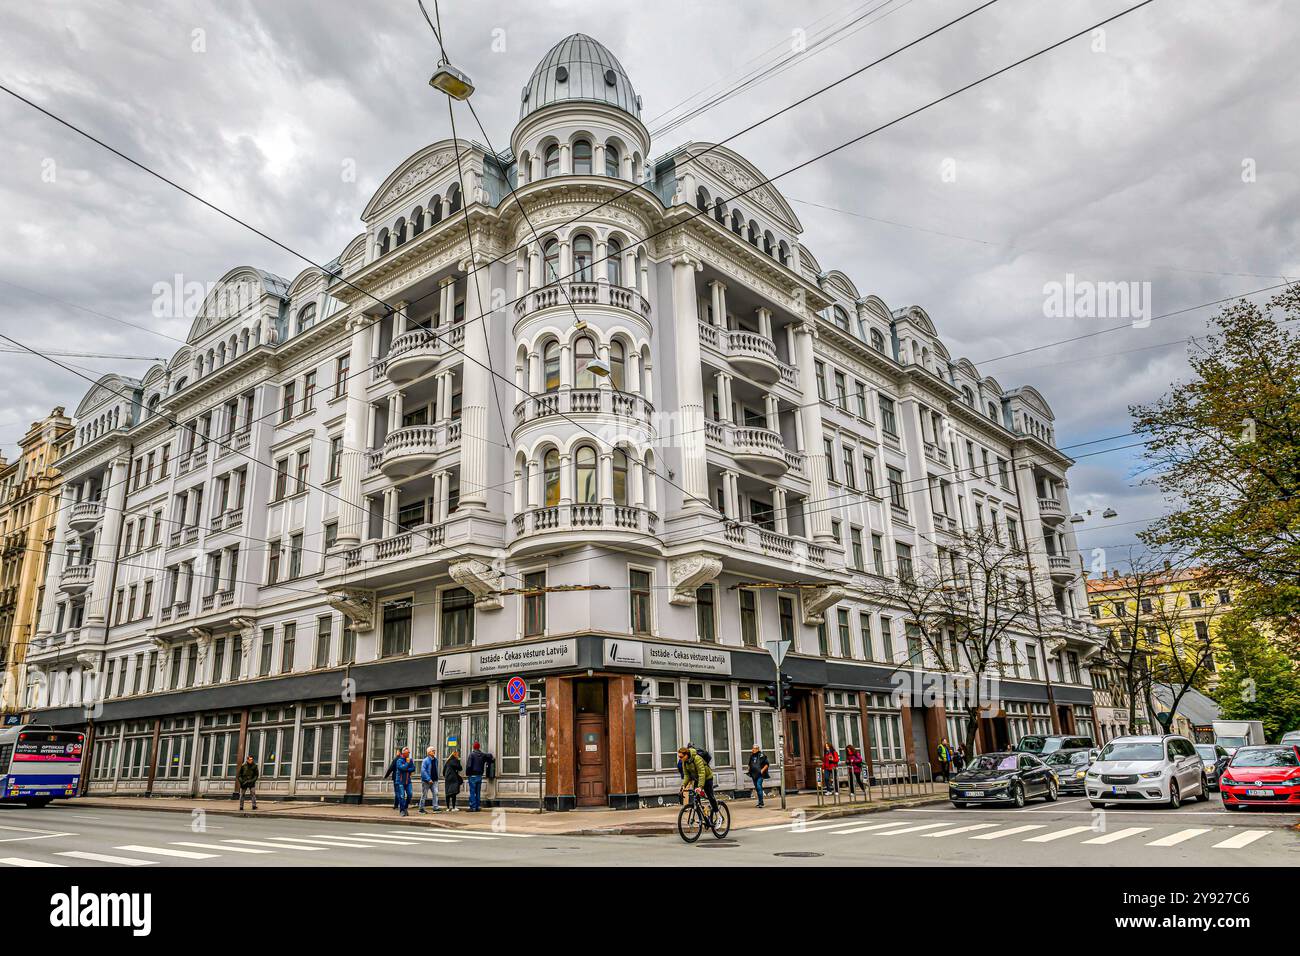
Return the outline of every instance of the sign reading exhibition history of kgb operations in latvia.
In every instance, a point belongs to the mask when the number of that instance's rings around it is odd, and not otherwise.
[[[604,643],[604,664],[611,667],[629,667],[693,673],[728,675],[732,672],[730,651],[712,648],[651,643],[629,640],[606,639]]]
[[[448,680],[461,677],[482,676],[575,666],[577,661],[576,643],[572,640],[553,641],[443,655],[437,661],[437,679]]]

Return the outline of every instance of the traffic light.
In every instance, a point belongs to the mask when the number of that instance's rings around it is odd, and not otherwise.
[[[764,701],[767,706],[775,710],[778,705],[776,683],[768,683],[764,688]]]
[[[798,709],[795,703],[795,694],[793,678],[788,674],[782,672],[780,676],[781,690],[781,700],[784,710],[792,712]]]

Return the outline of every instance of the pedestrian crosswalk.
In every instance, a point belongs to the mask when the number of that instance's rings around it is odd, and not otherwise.
[[[921,838],[937,840],[1007,841],[1031,844],[1049,844],[1066,841],[1083,846],[1108,846],[1123,843],[1155,848],[1169,848],[1207,843],[1212,849],[1239,850],[1251,846],[1275,831],[1263,829],[1242,830],[1229,826],[1189,827],[1162,833],[1163,827],[1137,826],[1103,830],[1090,825],[1055,826],[1051,823],[987,822],[964,824],[950,818],[939,821],[895,818],[887,822],[866,823],[868,816],[836,820],[794,821],[757,827],[744,832],[775,832],[789,834],[796,838],[812,834],[821,834],[817,839],[851,837],[872,842],[893,836],[912,835]]]
[[[106,852],[83,850],[58,850],[48,845],[42,847],[42,855],[0,857],[0,867],[63,867],[79,863],[104,866],[126,866],[133,867],[215,860],[228,854],[234,857],[283,853],[316,853],[334,850],[409,848],[428,849],[459,845],[465,847],[506,837],[531,838],[532,834],[406,828],[402,830],[309,834],[303,836],[269,835],[259,839],[235,837],[169,841],[153,844],[131,843],[105,848]],[[252,862],[241,858],[240,863]]]

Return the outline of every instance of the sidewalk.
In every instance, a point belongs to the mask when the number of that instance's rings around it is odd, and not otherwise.
[[[191,813],[196,810],[222,815],[419,826],[438,828],[488,830],[500,819],[510,832],[560,836],[588,836],[630,834],[667,834],[675,832],[678,805],[632,810],[599,809],[541,813],[534,809],[506,807],[504,819],[497,817],[491,808],[475,815],[464,810],[455,814],[442,811],[421,816],[412,809],[409,817],[399,817],[389,805],[371,804],[360,805],[288,800],[262,800],[258,811],[240,811],[236,802],[227,799],[160,797],[80,797],[71,804],[78,806]],[[765,808],[757,809],[750,799],[728,801],[734,830],[784,822],[794,811],[804,811],[808,820],[841,817],[946,802],[946,787],[943,792],[918,796],[878,798],[870,802],[849,803],[843,796],[838,806],[829,802],[820,808],[813,792],[787,797],[787,811],[781,811],[779,795],[770,795]]]

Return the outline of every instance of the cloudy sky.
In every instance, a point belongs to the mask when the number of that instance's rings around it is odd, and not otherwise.
[[[804,240],[825,269],[840,268],[891,306],[923,305],[956,355],[968,356],[1007,387],[1034,383],[1055,407],[1059,442],[1080,460],[1071,474],[1075,508],[1117,508],[1118,519],[1089,518],[1081,546],[1122,546],[1163,503],[1139,482],[1141,462],[1131,442],[1127,404],[1152,399],[1186,373],[1186,339],[1202,330],[1210,309],[1158,316],[1274,285],[1300,273],[1296,242],[1300,200],[1300,127],[1294,116],[1298,22],[1286,0],[1157,0],[1105,27],[777,181],[806,226]],[[8,6],[0,39],[0,81],[315,260],[326,263],[360,230],[359,212],[384,177],[413,151],[448,134],[444,101],[427,87],[437,48],[413,0],[228,0],[193,3],[48,0]],[[644,100],[643,120],[655,131],[699,104],[712,105],[656,138],[656,154],[690,140],[716,141],[981,4],[981,0],[744,0],[652,3],[444,0],[442,15],[450,55],[477,82],[476,106],[498,150],[507,145],[524,81],[547,49],[569,32],[589,32],[618,55]],[[214,281],[235,265],[252,264],[292,278],[305,264],[0,92],[0,205],[9,238],[0,248],[0,331],[38,349],[117,356],[170,356],[189,330],[188,318],[154,316],[155,284]],[[989,8],[731,143],[770,176],[1125,9],[1135,0],[999,0]],[[8,455],[28,423],[59,403],[74,409],[88,381],[30,355],[0,352],[0,445]],[[1071,275],[1076,283],[1131,282],[1142,297],[1137,326],[1009,359],[1008,353],[1118,325],[1131,317],[1047,315],[1045,289]],[[144,372],[147,361],[62,356],[90,379],[109,370]]]

